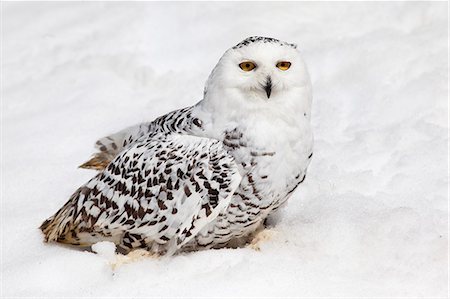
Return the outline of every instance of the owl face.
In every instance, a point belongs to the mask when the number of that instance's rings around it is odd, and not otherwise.
[[[237,96],[242,96],[245,100],[257,102],[264,101],[281,101],[283,97],[291,93],[297,89],[309,86],[309,77],[304,63],[295,45],[286,43],[275,39],[258,37],[253,37],[245,40],[227,51],[220,60],[213,73],[214,81],[219,82],[220,88]]]

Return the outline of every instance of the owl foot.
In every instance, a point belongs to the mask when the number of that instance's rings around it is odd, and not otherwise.
[[[116,254],[115,259],[109,263],[111,266],[113,270],[115,270],[119,267],[125,264],[128,264],[143,260],[147,258],[157,258],[160,256],[159,254],[150,252],[144,249],[135,249],[137,250],[132,250],[132,251],[125,255],[121,254]]]
[[[275,230],[271,229],[260,229],[262,230],[257,230],[253,235],[253,237],[248,246],[250,248],[256,251],[260,251],[261,249],[260,247],[262,243],[272,239],[277,233]]]

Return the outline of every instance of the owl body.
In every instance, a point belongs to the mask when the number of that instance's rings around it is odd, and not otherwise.
[[[304,180],[312,154],[313,139],[310,125],[311,87],[306,69],[294,45],[268,38],[251,37],[227,51],[212,72],[205,87],[204,99],[195,105],[169,113],[151,122],[132,127],[98,141],[97,146],[104,157],[112,157],[105,169],[77,191],[61,209],[41,226],[47,240],[87,246],[102,240],[114,241],[124,252],[138,248],[169,254],[181,251],[223,247],[243,240],[258,228],[269,215],[283,204]],[[289,61],[291,72],[275,69],[280,60]],[[249,71],[248,65],[236,67],[249,60],[256,67]]]

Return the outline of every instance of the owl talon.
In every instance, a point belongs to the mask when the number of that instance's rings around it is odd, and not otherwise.
[[[248,246],[252,249],[256,251],[260,251],[261,249],[261,244],[272,239],[275,234],[276,236],[276,231],[269,229],[261,229],[263,230],[258,230],[253,234],[253,238]]]
[[[129,264],[135,262],[148,258],[150,258],[155,259],[160,257],[161,256],[157,253],[153,253],[148,251],[144,249],[136,249],[129,252],[129,253],[125,255],[121,254],[116,254],[115,259],[109,263],[113,270],[115,270],[119,267],[125,264]]]

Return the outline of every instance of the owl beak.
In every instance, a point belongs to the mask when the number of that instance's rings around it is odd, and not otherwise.
[[[272,84],[271,77],[269,76],[267,77],[266,86],[265,84],[264,89],[267,95],[268,100],[269,99],[271,94],[272,88]]]

